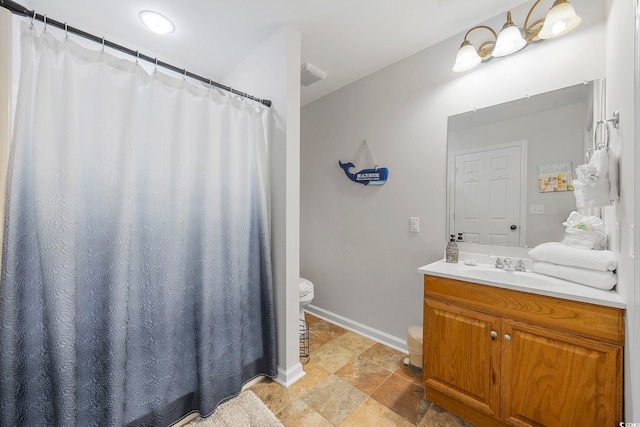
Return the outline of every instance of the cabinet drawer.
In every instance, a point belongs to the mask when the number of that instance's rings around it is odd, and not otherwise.
[[[425,275],[424,282],[424,288],[425,296],[434,299],[505,317],[576,334],[581,336],[605,341],[619,345],[624,345],[624,310],[615,308],[557,298],[450,279]]]

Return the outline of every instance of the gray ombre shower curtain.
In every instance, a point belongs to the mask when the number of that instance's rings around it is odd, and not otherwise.
[[[26,25],[21,38],[21,75],[9,177],[0,296],[0,425],[5,426],[166,426],[192,411],[210,414],[220,402],[239,393],[243,384],[258,375],[276,376],[275,331],[267,202],[267,172],[264,110],[223,94],[154,72],[149,74],[133,61],[118,59],[106,53],[86,49],[67,39],[58,40],[49,33],[39,35]]]

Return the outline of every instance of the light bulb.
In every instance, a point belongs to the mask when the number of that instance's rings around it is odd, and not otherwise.
[[[526,46],[527,42],[522,36],[520,29],[513,23],[510,10],[507,14],[507,20],[502,29],[498,35],[494,49],[492,53],[492,57],[501,57],[509,55],[520,50]]]
[[[455,64],[453,68],[453,72],[461,72],[469,70],[473,68],[479,64],[482,60],[470,42],[465,40],[462,44],[457,54]]]
[[[495,47],[492,53],[492,56],[497,57],[503,57],[509,55],[518,51],[525,47],[527,43],[518,27],[514,26],[508,26],[501,31],[498,36]]]
[[[580,24],[582,20],[576,13],[572,5],[566,0],[557,0],[547,14],[543,26],[538,35],[539,39],[550,39],[567,33],[573,30]]]

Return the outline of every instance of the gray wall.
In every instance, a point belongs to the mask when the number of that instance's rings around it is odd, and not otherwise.
[[[407,326],[422,324],[422,277],[415,272],[417,268],[441,258],[446,244],[446,148],[448,116],[603,77],[605,73],[605,43],[604,2],[590,2],[581,10],[590,9],[592,22],[583,14],[584,21],[579,29],[565,37],[532,45],[510,57],[492,60],[467,73],[454,74],[451,68],[463,34],[425,50],[303,107],[301,115],[301,274],[315,283],[315,296],[311,311],[402,349],[405,344]],[[367,139],[379,164],[390,169],[389,181],[381,187],[366,187],[349,181],[338,165],[338,160],[353,161],[357,158],[363,139]],[[409,216],[420,216],[420,233],[409,233]],[[527,6],[513,10],[514,19],[524,19]],[[488,23],[498,29],[505,20],[502,16]],[[355,166],[371,167],[364,154]]]

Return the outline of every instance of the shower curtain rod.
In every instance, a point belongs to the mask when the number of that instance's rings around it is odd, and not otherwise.
[[[183,75],[226,91],[258,102],[268,107],[272,105],[271,100],[262,99],[252,96],[216,82],[175,66],[123,46],[118,44],[55,20],[51,19],[45,15],[37,14],[35,10],[31,11],[18,3],[11,0],[0,0],[0,5],[15,14],[28,17],[60,29],[65,31],[65,33],[71,33],[82,37],[110,48],[146,61],[153,64]]]

